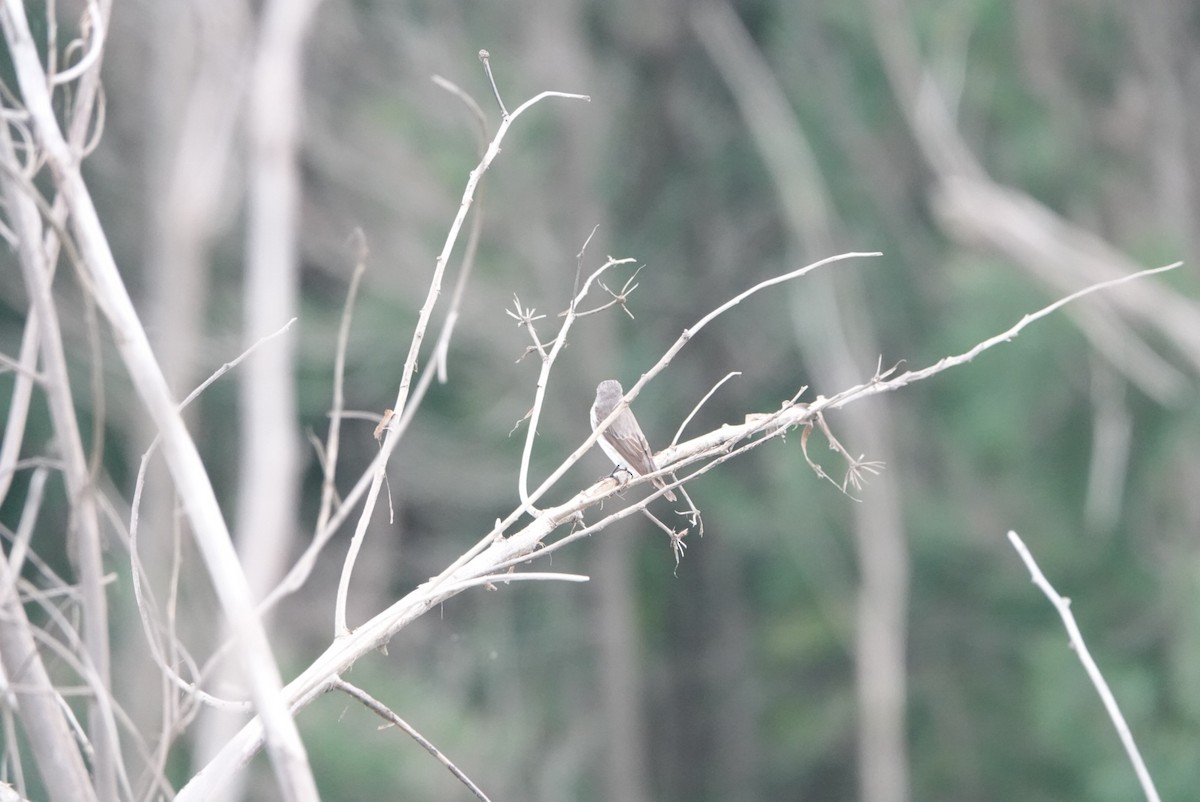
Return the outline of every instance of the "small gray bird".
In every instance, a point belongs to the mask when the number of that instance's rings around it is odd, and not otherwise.
[[[617,467],[639,476],[654,472],[657,468],[648,442],[631,410],[627,406],[598,439],[599,446]],[[605,380],[598,385],[595,400],[590,411],[590,420],[593,431],[610,415],[625,393],[617,380]],[[666,484],[662,478],[655,478],[652,483],[661,490]],[[672,491],[666,490],[663,495],[671,502],[676,498]]]

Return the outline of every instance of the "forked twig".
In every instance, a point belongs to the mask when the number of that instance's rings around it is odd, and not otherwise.
[[[807,463],[817,476],[828,481],[854,502],[862,501],[846,490],[848,485],[856,491],[860,491],[865,484],[864,474],[878,475],[884,467],[882,462],[865,460],[863,456],[853,457],[833,434],[822,412],[816,412],[802,430],[800,441],[803,455]],[[810,457],[807,447],[808,439],[813,429],[814,422],[826,437],[830,449],[838,453],[848,464],[845,476],[840,484],[830,477],[820,465]]]
[[[605,271],[615,266],[631,263],[632,259],[609,259],[592,273],[572,300],[564,319],[549,351],[545,351],[532,325],[532,310],[528,310],[528,314],[522,322],[530,332],[538,351],[542,356],[542,363],[536,385],[534,402],[529,414],[529,424],[524,445],[518,481],[518,488],[523,510],[536,515],[535,499],[531,498],[528,489],[528,476],[533,446],[551,372],[557,358],[567,341],[567,335],[578,316],[575,310],[590,291],[593,284],[598,282]]]
[[[589,100],[587,96],[546,90],[520,105],[512,114],[505,113],[500,125],[476,168],[472,170],[465,186],[459,208],[435,263],[435,268],[425,300],[418,314],[418,319],[405,361],[396,399],[392,407],[397,418],[405,419],[412,377],[415,372],[420,347],[441,290],[442,278],[451,253],[481,180],[500,150],[500,145],[515,119],[539,101],[548,97],[558,97]],[[343,567],[335,601],[334,634],[340,637],[349,633],[346,614],[350,578],[381,488],[387,462],[399,439],[390,428],[385,435],[380,453],[371,466],[365,502],[357,523]]]
[[[610,300],[594,308],[575,312],[577,317],[584,317],[596,314],[615,306],[619,305],[624,313],[632,320],[636,320],[627,303],[629,296],[640,286],[636,281],[638,275],[645,265],[641,265],[628,277],[619,292],[611,289],[601,281],[597,282],[598,286],[611,296]],[[560,317],[567,316],[569,309],[559,313]]]
[[[688,531],[687,527],[681,530],[676,530],[668,526],[658,518],[646,507],[642,507],[641,512],[668,536],[671,549],[675,559],[675,567],[677,571],[688,544],[684,540]],[[698,516],[698,511],[694,506],[693,510]]]

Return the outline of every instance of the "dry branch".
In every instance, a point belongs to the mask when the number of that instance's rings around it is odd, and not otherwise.
[[[238,651],[249,676],[257,708],[269,730],[268,749],[287,798],[315,799],[315,790],[302,743],[280,695],[282,683],[259,618],[255,614],[251,595],[208,476],[193,441],[177,411],[161,369],[124,284],[80,168],[80,161],[60,128],[48,89],[49,84],[20,1],[6,0],[0,10],[0,18],[24,102],[32,120],[37,141],[70,215],[74,241],[97,302],[107,317],[121,358],[143,402],[162,434],[166,461],[179,490],[218,597],[241,645]]]
[[[880,392],[891,391],[961,365],[988,348],[1010,341],[1026,326],[1075,299],[1104,288],[1171,269],[1174,265],[1142,272],[1087,289],[1023,317],[1016,325],[956,357],[945,358],[931,367],[890,377],[888,371],[878,371],[869,381],[828,398],[820,397],[808,404],[786,402],[779,410],[748,416],[749,422],[721,427],[667,449],[656,456],[661,468],[657,473],[638,477],[623,486],[607,478],[580,492],[562,504],[541,510],[534,520],[505,536],[522,514],[523,503],[442,573],[430,579],[353,631],[334,641],[326,651],[284,689],[289,705],[299,709],[331,688],[335,678],[353,665],[360,657],[382,647],[404,627],[462,591],[483,581],[496,583],[499,573],[545,555],[640,511],[665,491],[659,489],[640,500],[551,542],[552,533],[565,525],[573,527],[583,521],[586,511],[598,509],[627,489],[675,471],[682,476],[667,487],[680,485],[796,428],[808,426],[824,410],[838,408]],[[217,787],[227,775],[248,760],[262,744],[262,728],[257,719],[249,723],[192,781],[203,786]],[[758,289],[802,274],[846,255],[825,260],[755,286],[700,319],[637,384],[639,388],[665,366],[699,328]],[[536,501],[566,470],[561,465],[531,496]],[[564,466],[578,459],[597,438],[595,432],[564,461]],[[195,799],[191,783],[181,791],[180,799]],[[690,466],[696,466],[689,474],[683,471]]]
[[[393,424],[386,431],[379,457],[373,462],[369,487],[342,572],[335,604],[335,634],[340,637],[349,631],[346,619],[346,606],[353,567],[367,530],[385,474],[386,465],[400,439],[393,427],[405,417],[409,400],[410,385],[425,334],[437,300],[440,294],[443,275],[480,181],[500,151],[500,145],[513,122],[525,111],[543,99],[550,97],[589,100],[588,96],[559,92],[545,91],[526,101],[510,114],[504,110],[500,125],[476,168],[472,170],[466,183],[458,211],[436,260],[428,292],[418,314],[418,321],[409,345],[395,402],[391,405],[394,411]],[[490,72],[485,50],[481,55]]]
[[[1071,600],[1058,594],[1039,568],[1030,551],[1015,531],[1009,531],[1007,537],[1031,574],[1032,581],[1052,603],[1059,615],[1068,634],[1071,648],[1078,656],[1090,680],[1096,689],[1128,755],[1148,802],[1159,802],[1160,798],[1131,733],[1112,692],[1086,646],[1081,633],[1070,609]]]

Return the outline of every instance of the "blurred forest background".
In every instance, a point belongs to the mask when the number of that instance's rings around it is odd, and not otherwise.
[[[268,345],[290,358],[294,407],[265,410],[285,434],[274,479],[284,486],[287,543],[256,554],[252,513],[263,492],[245,482],[255,356],[200,396],[187,417],[246,559],[277,575],[312,538],[322,467],[307,435],[328,432],[338,325],[355,261],[356,228],[369,249],[346,354],[346,407],[371,414],[345,421],[338,475],[350,482],[378,452],[372,418],[392,403],[419,306],[481,141],[469,111],[430,77],[440,74],[475,97],[494,131],[500,115],[476,53],[486,47],[508,109],[545,89],[589,94],[591,102],[547,99],[517,119],[475,202],[482,226],[443,385],[436,381],[388,469],[395,523],[380,504],[349,599],[352,625],[438,572],[518,504],[516,474],[538,366],[506,311],[515,294],[555,326],[576,281],[577,253],[593,268],[608,254],[644,265],[628,309],[581,320],[550,384],[532,475],[543,477],[586,437],[595,384],[613,376],[629,386],[701,315],[754,283],[837,252],[881,250],[882,258],[849,261],[745,302],[697,337],[634,404],[652,445],[663,447],[695,403],[728,371],[742,371],[703,408],[688,436],[774,408],[801,388],[829,396],[898,361],[915,369],[964,350],[1084,284],[1182,259],[1184,269],[1110,290],[1052,316],[966,366],[829,416],[849,450],[888,465],[853,501],[813,474],[793,434],[688,485],[707,523],[677,569],[665,536],[637,515],[556,555],[545,569],[589,574],[588,585],[541,583],[466,593],[405,629],[385,653],[361,660],[349,678],[392,706],[496,800],[1129,800],[1140,795],[1131,767],[1055,616],[1003,536],[1017,529],[1073,608],[1166,800],[1193,798],[1200,779],[1200,295],[1200,10],[1190,1],[860,0],[845,2],[538,2],[320,2],[302,49],[295,311],[248,309],[246,212],[257,147],[245,135],[245,119],[276,110],[249,102],[248,76],[261,23],[259,3],[116,1],[104,57],[105,131],[85,171],[119,265],[178,397],[295,313],[299,323]],[[116,696],[148,733],[158,726],[157,671],[147,658],[121,536],[138,462],[154,433],[106,339],[98,362],[78,276],[61,267],[55,285],[76,399],[100,487],[115,509],[106,560]],[[324,799],[462,799],[468,792],[427,754],[340,695],[327,695],[297,717]],[[352,526],[343,527],[303,589],[282,603],[268,625],[287,680],[329,643],[336,581]],[[16,359],[29,303],[12,248],[0,252],[0,352]],[[180,586],[179,627],[200,656],[212,649],[219,609],[199,572]],[[66,489],[52,473],[33,548],[68,577]],[[151,469],[140,535],[150,563],[178,521],[162,466]],[[203,715],[173,750],[167,776],[179,785],[220,738]],[[32,481],[24,462],[0,508],[4,536],[17,529]],[[583,460],[552,493],[563,500],[610,470],[599,451]],[[52,417],[36,396],[23,456],[52,451]],[[265,760],[256,761],[247,798],[275,798]],[[58,3],[61,26],[79,27],[77,3]],[[448,298],[462,261],[459,244],[442,293]],[[10,402],[12,372],[0,376],[0,411]]]

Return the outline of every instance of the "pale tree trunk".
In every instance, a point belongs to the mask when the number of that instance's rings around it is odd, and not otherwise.
[[[712,602],[706,606],[707,616],[702,650],[704,671],[702,680],[707,698],[698,701],[707,708],[706,717],[710,725],[712,766],[706,771],[713,780],[712,789],[705,789],[716,799],[762,799],[763,755],[761,716],[763,712],[754,662],[754,627],[744,579],[744,568],[737,549],[722,532],[701,542],[707,554],[698,563],[703,574],[706,595]]]
[[[649,799],[646,740],[644,730],[645,690],[640,668],[643,663],[637,620],[637,590],[633,575],[634,540],[625,532],[599,540],[595,550],[598,561],[595,573],[598,601],[595,614],[598,631],[596,642],[600,655],[598,680],[607,737],[603,746],[604,798],[642,802]]]
[[[299,265],[297,251],[300,186],[296,158],[302,114],[302,46],[319,0],[294,3],[281,0],[267,4],[259,24],[257,47],[251,68],[244,120],[248,145],[247,232],[243,320],[247,347],[281,328],[296,314]],[[235,540],[254,597],[261,598],[278,582],[292,554],[295,541],[301,441],[295,390],[294,338],[283,337],[256,351],[240,374],[240,444],[238,506]],[[242,718],[217,714],[206,717],[197,734],[201,764],[217,752],[243,724]],[[240,787],[225,790],[227,800],[241,797]]]
[[[908,549],[896,473],[891,470],[874,479],[860,504],[853,505],[853,531],[860,574],[856,608],[855,657],[858,710],[857,754],[860,797],[864,802],[907,802],[909,794],[906,718],[906,642],[908,595]],[[695,18],[698,31],[730,87],[774,181],[784,219],[801,254],[823,252],[836,240],[826,183],[802,127],[774,76],[730,6],[723,3],[709,6]],[[867,308],[858,280],[824,274],[805,284],[803,293],[795,292],[793,314],[798,345],[812,371],[816,394],[861,381],[873,371],[878,354],[869,318],[854,311]],[[887,404],[882,399],[870,409],[860,404],[845,410],[846,429],[854,433],[855,448],[888,465],[896,464]]]

